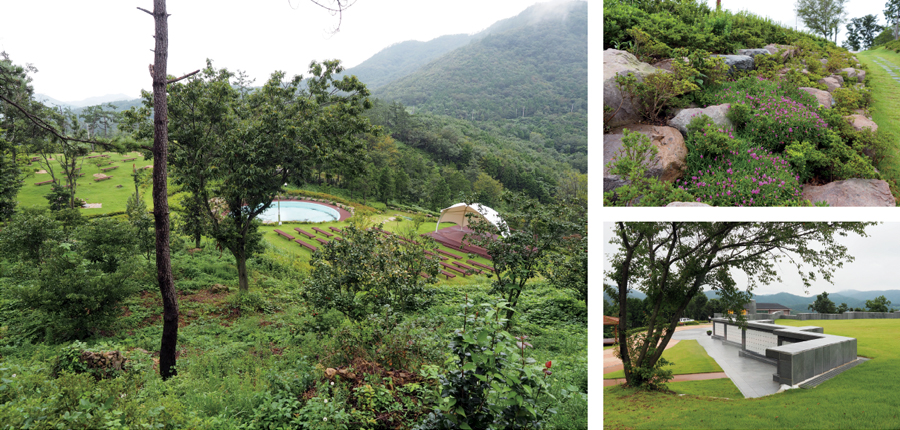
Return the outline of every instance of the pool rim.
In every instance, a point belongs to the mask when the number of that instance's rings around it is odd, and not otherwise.
[[[339,219],[332,221],[290,221],[283,220],[282,222],[294,222],[317,223],[338,222],[343,221],[351,217],[352,213],[333,204],[306,199],[276,199],[272,201],[272,206],[275,207],[279,201],[282,202],[298,202],[316,204],[328,207],[337,211],[340,215]],[[277,220],[272,222],[264,222],[263,224],[271,225],[273,224],[278,225]]]

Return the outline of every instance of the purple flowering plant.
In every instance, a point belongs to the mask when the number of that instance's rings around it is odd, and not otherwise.
[[[683,179],[676,181],[675,186],[692,194],[697,201],[715,206],[791,206],[800,204],[802,191],[798,176],[793,172],[789,163],[779,156],[763,148],[735,149],[725,154],[702,159],[706,162],[698,168],[696,163],[689,163],[694,169],[686,172]]]
[[[811,110],[804,104],[783,96],[766,96],[762,97],[747,95],[742,103],[732,104],[728,116],[742,132],[743,136],[757,144],[776,152],[782,152],[786,146],[796,141],[808,141],[817,143],[825,140],[828,124],[815,112]]]

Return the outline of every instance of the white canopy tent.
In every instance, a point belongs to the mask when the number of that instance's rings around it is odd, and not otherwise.
[[[498,231],[503,231],[500,227],[503,221],[498,212],[489,207],[476,203],[469,205],[465,203],[458,203],[442,210],[436,226],[436,231],[438,231],[441,222],[452,222],[460,226],[464,227],[469,225],[470,220],[465,214],[472,213],[476,217],[486,221],[498,228]]]

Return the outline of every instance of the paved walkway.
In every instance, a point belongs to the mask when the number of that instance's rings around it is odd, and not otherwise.
[[[714,340],[706,334],[706,329],[696,329],[675,332],[673,339],[685,340],[690,339],[696,340],[719,365],[727,376],[731,379],[744,396],[748,398],[754,398],[776,393],[780,388],[780,384],[773,381],[773,375],[776,371],[775,366],[751,359],[738,356],[739,347],[727,344],[719,340]]]
[[[897,72],[900,68],[900,67],[895,66],[886,60],[879,56],[876,56],[873,60],[874,63],[880,66],[887,72],[890,77],[896,81],[900,82],[900,77]]]

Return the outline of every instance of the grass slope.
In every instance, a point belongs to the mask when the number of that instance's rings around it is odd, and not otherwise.
[[[80,166],[84,175],[77,181],[76,197],[83,199],[88,203],[101,203],[103,208],[93,209],[82,209],[82,215],[106,213],[126,210],[126,201],[134,192],[134,183],[131,175],[133,166],[140,168],[145,166],[152,165],[152,160],[145,160],[142,154],[135,152],[124,154],[104,153],[111,156],[104,159],[113,163],[99,168],[91,162],[97,159],[85,160]],[[35,183],[51,180],[50,174],[44,174],[34,173],[26,178],[23,186],[18,195],[19,207],[29,207],[33,206],[48,207],[48,202],[44,196],[49,193],[51,189],[49,184],[39,186]],[[149,185],[142,190],[148,209],[152,209],[152,202]],[[112,177],[112,179],[96,182],[92,175],[97,173],[102,173]],[[55,160],[51,162],[58,180],[65,181]],[[44,169],[35,161],[30,167],[33,172]],[[106,172],[101,172],[100,168],[107,168],[119,165],[120,168]],[[132,161],[122,161],[122,159],[136,158]]]
[[[716,363],[714,359],[707,354],[705,349],[695,340],[682,340],[672,347],[663,352],[663,357],[674,365],[665,367],[666,370],[672,370],[674,375],[692,374],[701,373],[722,372],[721,367]],[[624,378],[624,371],[621,370],[604,375],[604,379],[609,379]]]
[[[873,359],[841,374],[814,389],[799,389],[757,399],[735,400],[721,400],[686,396],[682,397],[659,393],[643,393],[619,387],[604,388],[604,428],[796,428],[819,429],[844,428],[896,428],[900,420],[900,395],[896,388],[900,382],[897,370],[900,365],[900,342],[896,335],[900,329],[900,320],[795,321],[791,320],[777,320],[778,324],[794,326],[816,325],[824,328],[825,333],[855,337],[858,341],[858,354]]]
[[[891,68],[900,68],[900,54],[886,49],[874,49],[856,54],[858,60],[870,67],[866,75],[871,77],[871,85],[874,89],[872,106],[873,110],[872,117],[879,127],[879,133],[889,133],[893,135],[893,147],[888,152],[892,155],[885,159],[879,167],[886,177],[896,181],[900,176],[900,123],[900,83],[891,78],[889,74],[880,66],[873,61],[878,57],[882,63],[886,62],[890,64]]]

